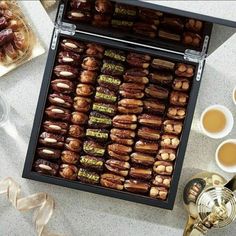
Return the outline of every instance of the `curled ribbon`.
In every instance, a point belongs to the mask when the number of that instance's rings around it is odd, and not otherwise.
[[[46,193],[41,192],[41,193],[32,194],[32,195],[25,197],[21,198],[20,193],[21,189],[19,184],[15,182],[12,178],[9,177],[0,182],[0,194],[6,194],[8,199],[17,210],[22,211],[27,211],[36,208],[35,213],[34,211],[33,223],[34,221],[36,231],[38,236],[56,236],[58,235],[49,233],[51,234],[45,232],[45,227],[49,221],[53,213],[54,207],[54,201],[52,197]]]

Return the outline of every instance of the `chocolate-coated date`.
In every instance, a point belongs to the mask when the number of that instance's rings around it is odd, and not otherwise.
[[[36,172],[49,175],[55,176],[57,174],[59,167],[56,163],[53,163],[49,161],[41,159],[38,159],[34,164],[34,168]]]
[[[39,142],[41,145],[50,147],[54,148],[58,148],[60,149],[64,147],[64,137],[59,135],[45,132],[44,132],[40,135]]]
[[[49,118],[62,120],[63,121],[70,121],[71,117],[71,115],[70,110],[57,106],[51,105],[53,106],[50,106],[46,108],[45,112]]]
[[[61,151],[56,149],[45,147],[39,147],[41,148],[37,148],[37,152],[38,156],[45,159],[52,160],[59,159],[61,155]]]
[[[66,94],[70,93],[74,91],[74,86],[73,82],[70,81],[65,79],[56,79],[51,82],[51,86],[53,90],[60,93],[64,93]]]
[[[53,133],[57,134],[64,135],[67,133],[68,128],[68,124],[64,122],[52,121],[46,121],[43,123],[43,127],[46,132]]]

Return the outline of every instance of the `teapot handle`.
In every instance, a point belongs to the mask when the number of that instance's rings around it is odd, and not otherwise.
[[[231,190],[232,191],[236,191],[236,174],[230,181],[226,183],[224,187],[225,187]]]

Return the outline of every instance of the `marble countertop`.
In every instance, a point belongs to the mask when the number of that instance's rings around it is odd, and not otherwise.
[[[207,106],[218,103],[228,107],[236,118],[236,108],[231,98],[232,90],[236,85],[236,34],[234,34],[212,54],[208,57],[205,68],[195,112],[177,195],[174,210],[170,211],[98,195],[28,180],[21,178],[26,153],[32,126],[47,56],[46,54],[35,59],[0,79],[0,93],[4,94],[11,108],[10,117],[10,123],[4,129],[0,129],[0,179],[11,176],[22,185],[22,196],[42,191],[50,193],[54,197],[56,204],[55,211],[52,219],[49,223],[50,230],[69,236],[111,235],[134,235],[138,236],[149,235],[177,236],[182,235],[187,217],[182,201],[182,192],[188,178],[203,170],[218,172],[228,178],[232,176],[221,171],[217,166],[214,160],[214,155],[216,148],[224,139],[218,140],[213,140],[204,136],[199,127],[200,114]],[[11,207],[4,197],[0,197],[0,235],[11,236],[25,235],[27,236],[34,235],[31,213],[20,213]],[[49,44],[53,25],[47,15],[39,6],[37,1],[21,1],[26,7],[26,12],[31,15],[36,30],[46,49]],[[228,236],[233,235],[236,230],[236,222],[225,229],[211,231],[209,235],[219,236],[223,235]],[[213,37],[224,38],[223,31],[216,28],[213,33]],[[236,138],[236,123],[234,129],[227,138]],[[55,14],[55,10],[50,14],[52,18]],[[195,3],[196,9],[199,4]],[[226,10],[222,15],[227,14]],[[236,21],[236,14],[233,19]]]

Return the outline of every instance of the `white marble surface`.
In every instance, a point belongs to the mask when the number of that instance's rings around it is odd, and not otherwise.
[[[231,99],[231,93],[236,84],[236,73],[235,69],[236,61],[236,34],[232,37],[208,58],[202,82],[186,153],[175,206],[173,211],[168,211],[144,205],[129,202],[84,192],[27,180],[21,178],[26,153],[41,83],[46,60],[46,54],[12,72],[0,79],[0,92],[4,94],[11,107],[10,120],[12,124],[7,126],[6,129],[0,129],[0,179],[11,176],[22,185],[22,196],[41,191],[49,192],[55,199],[56,205],[53,217],[49,224],[50,229],[67,236],[115,235],[134,235],[138,236],[149,235],[178,236],[182,235],[184,225],[187,218],[182,202],[182,194],[183,188],[188,178],[201,170],[216,171],[229,178],[233,175],[224,174],[216,165],[214,159],[214,153],[217,146],[223,140],[213,140],[202,135],[199,126],[199,116],[206,106],[217,103],[226,105],[233,113],[236,118],[236,108]],[[0,235],[9,236],[30,236],[35,234],[32,224],[32,213],[19,213],[12,208],[5,198],[0,196]],[[38,10],[33,10],[33,17],[38,33],[46,46],[49,43],[52,28],[52,24],[48,24],[48,19],[46,15]],[[216,231],[211,231],[208,235],[221,236],[234,236],[236,231],[236,222],[229,227]],[[29,9],[35,9],[35,1],[21,1],[28,4]],[[234,129],[227,138],[236,138],[236,123]],[[214,34],[220,37],[216,29]],[[51,15],[55,14],[55,10]]]

